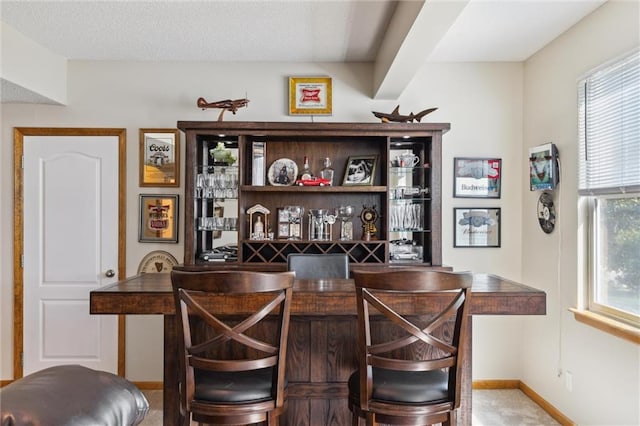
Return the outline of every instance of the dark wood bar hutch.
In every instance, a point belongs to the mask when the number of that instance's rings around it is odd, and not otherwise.
[[[196,185],[198,174],[224,169],[224,173],[237,173],[239,184],[237,194],[237,212],[224,211],[226,215],[238,218],[238,262],[264,264],[285,263],[288,254],[294,252],[323,253],[347,253],[351,264],[372,265],[407,261],[391,259],[390,242],[412,243],[419,255],[409,261],[424,266],[438,266],[442,264],[441,245],[441,162],[442,136],[451,126],[446,123],[332,123],[268,122],[197,122],[179,121],[178,126],[186,135],[185,208],[185,265],[202,264],[201,254],[216,246],[217,230],[202,230],[199,226],[200,218],[214,215],[219,200],[201,195]],[[266,228],[276,231],[277,211],[286,205],[302,205],[307,213],[311,209],[326,209],[332,212],[340,205],[351,205],[355,209],[352,240],[338,240],[338,222],[334,226],[333,238],[325,241],[309,240],[306,216],[301,240],[278,239],[275,231],[272,239],[251,239],[248,209],[258,203],[271,211]],[[312,170],[318,176],[324,158],[330,158],[335,171],[334,186],[271,185],[268,173],[271,165],[282,159],[292,160],[300,169],[305,157],[309,158]],[[349,158],[364,156],[378,160],[368,185],[342,185]],[[237,151],[237,162],[230,166],[217,166],[209,152],[220,143]],[[378,216],[374,224],[377,230],[369,242],[363,239],[361,212],[363,206],[374,207]],[[265,152],[261,170],[264,185],[254,185],[256,172],[252,150],[256,143],[263,144]],[[418,213],[419,220],[391,221],[391,213],[405,210]],[[412,154],[420,159],[415,165],[400,164],[399,157],[403,154]]]
[[[347,253],[351,268],[423,267],[442,268],[441,225],[441,166],[442,136],[449,128],[449,124],[423,123],[343,123],[199,122],[180,121],[177,126],[186,134],[185,211],[185,251],[183,269],[249,269],[269,271],[285,270],[288,253]],[[349,425],[351,420],[347,405],[347,378],[356,367],[355,298],[353,280],[295,280],[287,370],[289,383],[287,411],[281,425]],[[164,425],[178,425],[177,372],[177,339],[170,281],[167,274],[144,274],[91,292],[91,314],[164,314]],[[306,209],[334,209],[341,205],[352,205],[355,209],[352,240],[340,240],[337,222],[329,240],[310,240],[305,219],[301,240],[280,239],[275,231],[272,239],[252,239],[248,210],[255,205],[265,206],[271,213],[266,221],[265,233],[276,229],[278,210],[287,205],[301,205]],[[499,277],[475,274],[473,285],[474,298],[471,311],[473,315],[540,315],[545,313],[546,293]],[[314,172],[318,175],[323,159],[330,157],[335,173],[333,186],[269,185],[269,176],[256,177],[252,152],[256,143],[264,145],[265,151],[261,173],[268,173],[270,165],[281,159],[289,159],[300,167],[307,156]],[[378,159],[369,185],[342,185],[349,158],[361,156]],[[198,183],[198,174],[234,174],[238,180],[238,191],[225,193],[225,200],[202,191]],[[471,347],[469,343],[465,368],[460,424],[471,425]],[[442,301],[426,298],[396,301],[407,315],[429,315],[439,309]],[[237,260],[209,262],[202,255],[219,245],[221,240],[238,244]],[[221,203],[225,203],[224,216],[237,219],[237,231],[210,229],[202,226],[203,220],[215,216]],[[377,215],[373,238],[363,239],[362,222],[359,216],[363,206],[375,207]],[[232,150],[238,161],[232,165],[217,165],[210,153],[220,142]],[[246,307],[238,306],[221,296],[214,303],[231,315],[243,312]],[[394,216],[406,206],[421,216],[419,221],[398,221]],[[403,153],[419,157],[418,163],[409,165],[396,161]],[[408,244],[413,248],[408,257],[398,256],[395,244]]]

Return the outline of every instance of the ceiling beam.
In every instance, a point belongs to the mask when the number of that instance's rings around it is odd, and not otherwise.
[[[65,105],[67,101],[67,59],[50,51],[26,37],[9,25],[0,22],[0,38],[1,42],[0,59],[2,66],[0,70],[0,103],[38,103],[58,105]]]
[[[373,86],[373,99],[393,100],[399,97],[428,57],[467,5],[470,0],[444,1],[400,1],[387,29],[374,65]]]

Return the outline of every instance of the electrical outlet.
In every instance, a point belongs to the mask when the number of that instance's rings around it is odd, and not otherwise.
[[[570,392],[572,392],[572,373],[569,371],[565,371],[565,385],[566,389]]]

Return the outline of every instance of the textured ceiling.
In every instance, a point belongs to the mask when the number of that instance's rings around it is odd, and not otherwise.
[[[66,1],[0,0],[0,20],[52,52],[70,60],[321,62],[373,62],[380,83],[391,87],[377,89],[376,95],[395,96],[424,62],[473,62],[524,61],[607,0],[429,0],[425,1],[355,0],[193,0],[163,0],[129,1],[96,0]],[[19,88],[2,81],[2,102],[21,102]],[[32,91],[24,96],[39,99]]]
[[[389,0],[279,1],[272,0],[146,1],[2,1],[0,5],[0,19],[28,37],[67,59],[108,60],[280,61],[374,61],[398,2]],[[443,36],[429,60],[484,61],[522,61],[602,4],[603,0],[461,0],[465,7]],[[429,0],[434,3],[455,3],[455,0]]]
[[[378,1],[171,1],[66,1],[62,2],[18,1],[2,1],[1,12],[3,21],[49,49],[69,59],[110,60],[241,61],[372,61],[395,6],[395,1]]]

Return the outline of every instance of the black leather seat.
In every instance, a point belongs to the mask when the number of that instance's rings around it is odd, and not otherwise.
[[[265,422],[269,425],[278,425],[278,417],[286,410],[286,353],[294,274],[290,272],[273,273],[242,271],[200,271],[196,272],[180,271],[174,269],[171,273],[174,298],[178,321],[178,334],[182,338],[180,368],[181,383],[180,402],[184,426],[190,425],[192,420],[200,423],[236,425]],[[225,315],[219,304],[214,303],[209,299],[222,295],[236,301],[248,310],[241,314]]]
[[[349,278],[349,263],[347,254],[320,254],[292,253],[287,256],[287,270],[296,272],[296,279],[312,279]]]
[[[381,271],[354,271],[358,320],[358,369],[349,377],[349,408],[352,412],[352,425],[357,426],[361,417],[365,419],[367,425],[387,424],[420,425],[440,423],[447,425],[456,425],[456,411],[460,405],[460,380],[463,368],[469,305],[471,294],[472,275],[467,273],[455,273],[423,269],[398,269]],[[413,303],[419,303],[433,307],[433,314],[408,317],[401,314],[402,303],[397,306],[388,297],[390,292],[395,299],[409,295]],[[369,320],[373,314],[376,320]]]
[[[124,378],[107,372],[94,370],[78,365],[64,365],[44,369],[17,380],[0,390],[1,426],[34,425],[79,426],[95,425],[108,426],[129,426],[138,425],[143,420],[149,409],[149,404],[143,393],[133,384]]]

